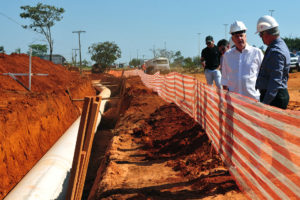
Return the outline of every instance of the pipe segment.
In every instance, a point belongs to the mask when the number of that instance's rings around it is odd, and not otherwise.
[[[54,199],[61,200],[65,200],[68,186],[70,172],[72,165],[75,149],[77,136],[80,122],[80,116],[50,149],[10,192],[4,199],[7,200],[35,200],[39,199],[44,200],[50,200]],[[96,89],[100,91],[99,95],[103,98],[109,98],[112,92],[107,88],[101,85],[99,81],[92,84]],[[100,113],[97,119],[97,127],[100,123],[101,119],[101,115],[104,111],[106,100],[102,100],[100,106]]]

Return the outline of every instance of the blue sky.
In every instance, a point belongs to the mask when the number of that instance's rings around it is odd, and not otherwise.
[[[74,31],[83,30],[87,32],[81,34],[82,59],[91,60],[88,51],[88,47],[95,43],[108,41],[116,43],[121,48],[122,56],[117,62],[127,62],[133,58],[141,58],[148,59],[153,57],[152,48],[161,49],[165,48],[172,51],[180,51],[184,57],[193,57],[199,54],[199,37],[200,39],[200,49],[205,48],[205,39],[206,35],[213,35],[216,44],[220,39],[230,36],[225,31],[229,32],[230,24],[237,20],[243,21],[248,28],[247,35],[248,43],[259,47],[264,44],[256,33],[256,23],[259,17],[272,13],[268,10],[274,10],[272,14],[278,22],[282,37],[300,37],[300,0],[287,0],[283,1],[265,0],[237,1],[229,0],[225,1],[219,0],[206,1],[202,0],[93,0],[46,0],[42,1],[26,0],[1,0],[0,17],[1,31],[0,46],[4,46],[6,53],[10,53],[21,47],[21,52],[27,52],[29,44],[47,44],[43,36],[32,31],[21,28],[20,24],[29,24],[29,20],[23,19],[18,15],[22,12],[19,6],[26,5],[33,6],[40,2],[65,9],[62,21],[56,23],[52,30],[54,42],[54,54],[60,54],[70,61],[72,57],[72,49],[78,48],[78,34],[71,33]]]

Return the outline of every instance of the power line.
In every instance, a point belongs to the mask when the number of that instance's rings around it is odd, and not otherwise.
[[[1,12],[0,11],[0,15],[4,16],[6,18],[11,21],[15,23],[23,28],[23,25],[19,23],[15,20],[5,14]]]

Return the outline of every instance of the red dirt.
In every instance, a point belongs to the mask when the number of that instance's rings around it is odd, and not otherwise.
[[[95,95],[95,91],[91,85],[90,79],[83,77],[77,72],[72,72],[68,71],[62,66],[34,57],[32,60],[32,73],[46,73],[50,75],[46,76],[32,76],[32,92],[28,91],[18,83],[10,77],[6,75],[0,75],[0,174],[0,200],[4,197],[16,183],[18,183],[21,179],[45,153],[59,138],[80,114],[82,103],[73,103],[66,91],[69,90],[73,98],[83,98],[84,96]],[[10,55],[0,54],[0,72],[5,73],[9,72],[14,73],[28,73],[28,67],[29,59],[27,55]],[[28,79],[23,77],[16,77],[26,85],[28,84]]]
[[[138,77],[134,77],[127,80],[125,100],[127,107],[122,114],[113,131],[113,138],[99,169],[97,175],[93,188],[90,193],[89,199],[197,199],[214,197],[223,198],[229,197],[232,199],[245,199],[245,196],[240,192],[231,176],[218,155],[211,147],[208,137],[199,125],[191,118],[174,104],[170,104],[165,102],[154,93],[143,85]],[[99,131],[98,135],[102,135]],[[92,157],[91,160],[96,159]]]
[[[239,191],[228,171],[224,166],[217,153],[211,150],[210,142],[200,126],[173,104],[168,104],[143,85],[138,77],[128,78],[126,85],[126,95],[122,105],[120,118],[117,123],[114,117],[116,102],[112,101],[108,104],[108,110],[104,115],[99,132],[95,137],[92,156],[85,189],[84,198],[88,196],[91,190],[90,197],[97,199],[197,199],[222,198],[241,199],[245,198]],[[71,101],[69,93],[73,99],[80,99],[86,96],[95,95],[95,91],[91,85],[91,80],[99,79],[103,82],[119,83],[119,79],[106,74],[96,75],[82,75],[78,72],[70,72],[62,66],[34,57],[32,61],[32,73],[46,73],[50,76],[32,76],[32,92],[28,91],[9,76],[0,75],[0,200],[4,197],[60,137],[75,120],[80,115],[82,103]],[[27,73],[29,60],[28,55],[10,55],[0,54],[0,73]],[[291,98],[290,109],[300,110],[299,73],[290,74],[289,89]],[[118,87],[112,88],[113,96],[118,95]],[[27,77],[18,77],[27,86]],[[102,160],[103,161],[98,171],[95,183],[96,172]],[[100,156],[100,151],[106,156]],[[109,150],[105,151],[108,144]]]

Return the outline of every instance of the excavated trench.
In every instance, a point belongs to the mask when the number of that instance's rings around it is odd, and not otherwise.
[[[209,139],[199,124],[182,111],[174,104],[166,103],[155,93],[145,87],[138,76],[126,79],[124,98],[110,100],[94,139],[93,147],[82,199],[203,199],[220,198],[243,199],[247,198],[240,191],[216,151],[212,149]],[[120,91],[115,90],[113,97],[117,97]],[[118,113],[118,106],[120,102],[120,112]]]

